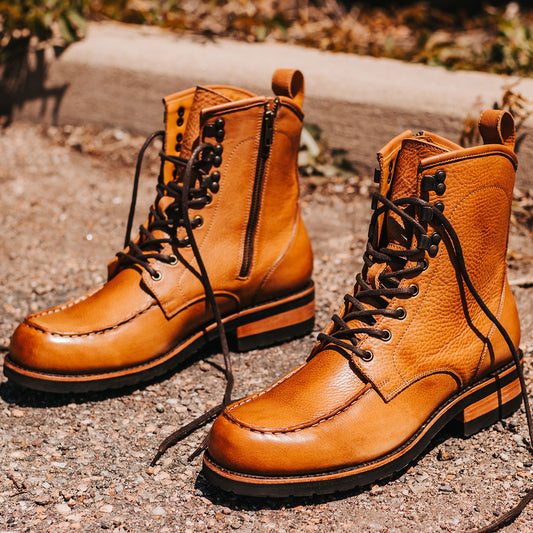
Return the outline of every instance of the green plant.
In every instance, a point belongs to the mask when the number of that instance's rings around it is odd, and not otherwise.
[[[85,33],[85,25],[84,12],[87,7],[88,0],[76,0],[72,1],[60,0],[43,0],[39,1],[23,0],[1,0],[0,5],[0,64],[4,64],[27,53],[31,47],[44,47],[48,46],[63,47],[82,38]]]
[[[56,121],[60,103],[68,85],[49,88],[45,86],[49,61],[51,57],[60,55],[69,44],[82,38],[85,33],[85,25],[84,12],[89,0],[75,0],[71,1],[61,0],[0,0],[0,125],[6,126],[12,121],[14,108],[22,106],[26,100],[42,99],[42,112],[44,113],[47,98],[56,100],[52,112]]]

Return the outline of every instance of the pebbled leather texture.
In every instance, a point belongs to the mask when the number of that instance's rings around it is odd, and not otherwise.
[[[391,298],[387,308],[404,307],[405,318],[378,316],[374,327],[391,331],[390,341],[362,334],[358,346],[371,351],[374,357],[367,361],[332,344],[325,346],[318,342],[307,362],[263,391],[230,405],[215,422],[210,432],[207,456],[220,469],[217,475],[254,476],[262,483],[274,483],[278,476],[303,476],[356,466],[396,452],[454,395],[513,360],[501,335],[481,310],[466,287],[459,283],[455,259],[448,241],[443,239],[434,258],[422,251],[412,264],[426,257],[428,269],[401,280],[401,288],[414,283],[420,288],[416,296]],[[511,203],[517,160],[512,148],[512,134],[508,114],[491,110],[481,116],[481,129],[488,144],[466,149],[427,131],[414,135],[406,131],[385,146],[378,155],[381,174],[381,192],[392,200],[407,197],[418,197],[444,203],[444,212],[458,234],[464,253],[467,270],[481,297],[507,330],[516,347],[520,339],[520,328],[515,303],[507,281],[506,258]],[[412,238],[399,215],[389,212],[386,218],[378,221],[382,243],[397,249],[412,245]],[[434,174],[438,169],[446,172],[445,193],[423,192],[421,184],[425,175]],[[369,283],[375,284],[384,266],[363,272]],[[350,328],[365,327],[361,322],[348,322]],[[336,328],[332,322],[325,330],[329,335]],[[439,230],[429,222],[427,234]]]
[[[235,87],[215,85],[190,89],[165,97],[165,153],[187,158],[198,143],[203,141],[207,125],[221,118],[225,121],[223,149],[219,186],[210,203],[192,214],[201,216],[204,223],[193,231],[221,312],[225,316],[262,303],[290,296],[310,285],[313,259],[309,239],[300,216],[297,159],[302,121],[303,84],[296,94],[297,100],[286,94],[263,97]],[[151,265],[162,277],[156,281],[145,268],[131,266],[124,268],[116,257],[109,266],[109,281],[103,286],[66,304],[28,316],[12,335],[9,360],[19,367],[54,376],[95,374],[130,369],[156,359],[213,321],[213,314],[206,302],[203,285],[183,263],[197,264],[190,247],[180,247],[179,252],[185,260],[172,264],[151,259]],[[266,105],[273,106],[276,98],[279,106],[274,122],[273,140],[259,197],[260,214],[253,240],[253,256],[249,275],[244,279],[239,278],[258,156],[262,120]],[[304,81],[299,71],[281,71],[274,74],[278,84],[299,86],[293,79]],[[164,182],[177,179],[174,165],[167,160],[164,164]],[[161,254],[176,253],[165,243]],[[154,237],[164,236],[162,230],[154,230]],[[160,202],[160,208],[168,198],[164,196]]]

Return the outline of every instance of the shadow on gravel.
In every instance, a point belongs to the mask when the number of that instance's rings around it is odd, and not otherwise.
[[[195,363],[213,355],[220,353],[220,347],[215,340],[204,347],[196,354],[181,363],[175,368],[155,378],[137,384],[104,391],[79,393],[56,393],[33,390],[23,387],[11,381],[0,382],[0,398],[8,404],[24,407],[33,407],[37,408],[50,407],[61,407],[72,403],[79,404],[98,402],[132,394],[151,385],[160,383]],[[206,360],[205,362],[211,365],[215,371],[225,372],[222,368],[213,361]],[[7,351],[1,350],[0,355],[7,355]]]
[[[48,100],[52,101],[51,117],[53,124],[57,124],[60,107],[65,94],[69,87],[69,83],[52,87],[47,86],[49,63],[46,58],[44,48],[28,53],[27,48],[30,37],[19,39],[19,49],[16,54],[11,50],[12,57],[8,63],[2,66],[0,73],[0,125],[5,128],[12,122],[14,111],[23,107],[26,102],[37,101],[41,103],[40,116],[44,118],[48,105]],[[53,46],[54,56],[58,58],[65,50],[66,46]]]
[[[370,491],[370,485],[355,488],[351,490],[322,495],[275,498],[268,498],[239,496],[231,493],[227,493],[209,484],[203,474],[199,473],[196,480],[195,487],[206,498],[214,504],[228,507],[230,510],[239,511],[278,510],[295,508],[299,506],[324,504],[346,499]],[[459,436],[450,428],[445,427],[431,442],[421,455],[406,467],[395,474],[378,481],[374,484],[382,487],[402,477],[408,469],[414,466],[428,454],[450,438]],[[417,497],[413,493],[413,498]]]

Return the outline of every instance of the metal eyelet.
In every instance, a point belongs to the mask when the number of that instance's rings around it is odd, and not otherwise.
[[[395,310],[400,312],[398,316],[396,317],[395,318],[399,320],[403,320],[406,318],[407,314],[406,310],[402,307],[399,307]]]
[[[365,355],[361,356],[362,361],[367,362],[369,362],[373,360],[374,356],[373,352],[369,350],[365,350],[364,354]]]
[[[414,284],[410,284],[408,288],[412,290],[413,294],[412,295],[413,297],[418,295],[419,293],[419,289],[418,285]]]
[[[198,215],[196,215],[192,221],[193,225],[194,228],[198,228],[202,226],[203,224],[203,220],[202,216]]]
[[[162,275],[159,271],[155,271],[151,276],[152,280],[156,281],[160,281],[162,279]]]
[[[169,265],[175,265],[179,262],[178,261],[177,257],[173,254],[169,256]]]
[[[429,267],[429,262],[427,258],[422,259],[423,267],[422,271],[426,271]]]
[[[386,342],[391,340],[392,336],[392,332],[388,329],[384,329],[383,332],[381,339],[382,341]]]

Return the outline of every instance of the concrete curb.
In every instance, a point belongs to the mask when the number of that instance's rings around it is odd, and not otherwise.
[[[162,115],[161,97],[196,84],[219,83],[241,86],[268,95],[272,72],[279,67],[299,68],[306,76],[306,121],[321,126],[329,146],[348,150],[350,158],[359,169],[367,171],[375,165],[375,152],[393,136],[406,129],[434,131],[457,141],[466,116],[474,117],[501,97],[505,85],[514,80],[508,77],[476,72],[451,72],[441,68],[347,54],[336,54],[282,44],[237,42],[225,39],[210,40],[180,35],[156,28],[126,25],[107,22],[90,24],[87,38],[68,49],[51,67],[47,85],[51,87],[68,83],[69,87],[59,109],[58,123],[96,123],[116,126],[146,134],[161,127]],[[529,135],[520,149],[519,187],[532,187],[533,179],[524,170],[533,164],[533,119],[526,121],[521,131]],[[50,109],[42,113],[41,102],[33,102],[25,105],[14,117],[47,122],[51,121]],[[533,101],[533,79],[522,79],[517,91]]]

